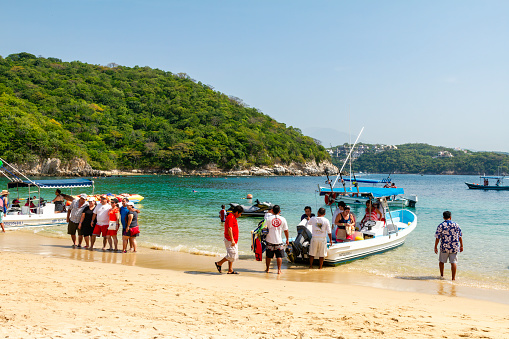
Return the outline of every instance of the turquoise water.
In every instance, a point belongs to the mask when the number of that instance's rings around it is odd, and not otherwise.
[[[453,218],[462,228],[465,251],[459,255],[459,283],[468,286],[509,290],[509,260],[508,255],[509,223],[505,214],[505,202],[509,197],[509,191],[505,192],[468,190],[464,182],[477,182],[478,178],[474,176],[444,176],[392,175],[392,180],[408,194],[417,194],[419,199],[414,211],[418,218],[418,225],[404,245],[394,250],[350,263],[334,269],[362,272],[404,279],[426,280],[437,276],[438,270],[437,257],[434,253],[434,234],[436,227],[441,221],[443,210],[451,210]],[[249,192],[256,199],[282,205],[282,215],[288,219],[291,237],[296,235],[296,228],[305,205],[310,205],[314,212],[323,205],[323,199],[316,194],[317,185],[325,182],[325,177],[222,177],[218,178],[151,176],[96,178],[96,193],[138,193],[145,197],[140,206],[142,211],[140,215],[141,231],[140,243],[144,246],[166,250],[187,252],[206,255],[222,255],[224,251],[222,238],[223,226],[218,217],[220,205],[235,202],[248,205],[250,201],[243,199]],[[242,258],[255,260],[250,251],[250,232],[260,220],[255,218],[240,218],[239,222],[240,232],[240,249]],[[66,226],[45,227],[42,231],[65,237]],[[43,190],[43,196],[47,199],[53,199],[53,190]],[[352,210],[358,217],[362,217],[363,211],[357,207]],[[383,176],[372,175],[367,178],[379,178]],[[91,189],[82,189],[86,193],[90,193]],[[447,263],[446,275],[450,274]],[[330,209],[326,216],[331,217]],[[73,194],[82,193],[74,190]]]

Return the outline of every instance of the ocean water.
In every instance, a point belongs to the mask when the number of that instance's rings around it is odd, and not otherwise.
[[[459,255],[458,279],[461,285],[509,291],[509,224],[505,211],[505,204],[509,196],[509,192],[468,190],[464,182],[478,182],[478,177],[466,176],[392,175],[392,180],[408,194],[416,194],[419,200],[414,211],[418,218],[417,228],[407,239],[404,245],[396,249],[336,267],[329,270],[358,272],[392,278],[415,280],[429,280],[438,275],[438,262],[434,250],[434,233],[444,210],[451,210],[453,221],[458,222],[463,232],[464,252]],[[289,224],[291,238],[296,235],[296,228],[305,205],[311,206],[314,212],[324,205],[323,198],[317,195],[317,186],[325,184],[325,177],[217,177],[213,178],[157,176],[95,178],[95,193],[137,193],[145,197],[141,204],[139,245],[163,250],[186,252],[204,255],[224,255],[223,226],[218,217],[221,204],[228,205],[233,202],[249,205],[256,199],[279,204]],[[254,256],[250,251],[250,231],[255,228],[260,218],[239,218],[240,236],[239,242],[241,258],[254,261]],[[39,228],[35,231],[44,234],[66,237],[66,225]],[[43,190],[42,196],[47,199],[54,198],[54,190]],[[353,212],[359,219],[363,214],[363,208],[353,208]],[[385,176],[372,174],[364,177],[378,179]],[[91,189],[83,189],[72,193],[91,193]],[[251,201],[245,198],[249,192],[255,198]],[[329,208],[326,217],[332,217]],[[446,276],[450,274],[447,263]],[[5,180],[0,183],[5,186]]]

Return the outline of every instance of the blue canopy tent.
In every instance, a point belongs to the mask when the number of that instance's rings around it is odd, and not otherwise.
[[[93,187],[95,182],[89,179],[78,178],[76,179],[67,179],[45,180],[36,180],[14,181],[8,183],[8,188],[28,187],[49,188],[65,188],[88,187]]]

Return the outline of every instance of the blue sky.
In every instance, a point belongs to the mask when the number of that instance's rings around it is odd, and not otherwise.
[[[478,150],[509,151],[509,43],[509,1],[263,1],[187,1],[125,0],[25,1],[3,2],[0,24],[0,55],[5,56],[23,51],[38,55],[105,65],[111,62],[128,66],[148,66],[176,73],[181,72],[220,91],[240,98],[246,103],[279,121],[301,129],[305,133],[323,141],[325,145],[343,143],[348,132],[355,136],[364,125],[363,141],[391,144],[417,142]]]

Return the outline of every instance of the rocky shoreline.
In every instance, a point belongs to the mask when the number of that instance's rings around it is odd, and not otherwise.
[[[179,176],[321,176],[327,171],[331,174],[338,174],[338,168],[329,161],[324,161],[317,165],[314,161],[303,163],[292,163],[288,165],[279,164],[272,166],[241,168],[236,168],[232,170],[226,171],[219,168],[215,164],[211,164],[201,169],[189,170],[177,167],[169,169],[145,169],[123,170],[111,170],[107,171],[94,169],[83,159],[77,158],[64,163],[60,159],[54,158],[14,165],[26,175],[33,176],[81,177],[116,176],[130,175],[161,174]]]

